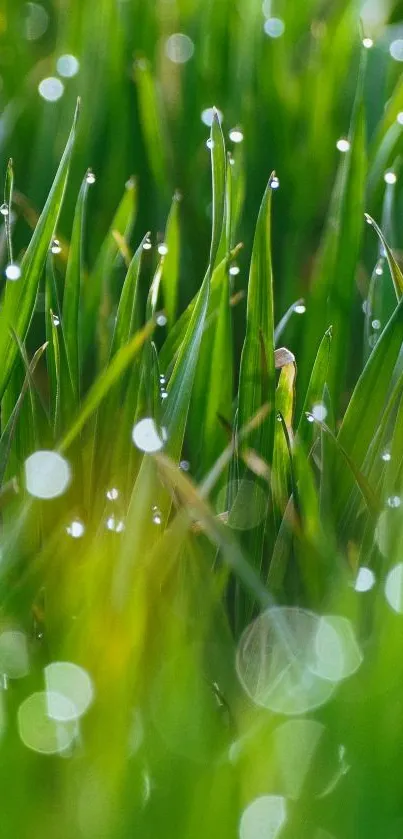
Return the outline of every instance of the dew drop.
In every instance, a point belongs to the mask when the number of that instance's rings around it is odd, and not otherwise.
[[[56,77],[49,77],[42,80],[38,86],[38,90],[42,98],[49,102],[55,102],[59,100],[62,96],[64,92],[64,86],[62,82]]]
[[[157,325],[161,327],[162,327],[166,326],[167,322],[167,318],[164,314],[160,313],[162,314],[157,315],[156,320]]]
[[[229,140],[236,144],[242,143],[243,139],[244,139],[244,135],[241,129],[239,128],[234,128],[229,131]]]
[[[302,304],[297,304],[294,308],[294,312],[300,315],[305,313],[306,312],[306,308],[305,304],[304,304],[300,303]]]
[[[396,184],[397,180],[397,176],[395,172],[391,171],[387,171],[384,175],[384,180],[387,184],[392,185]]]
[[[346,138],[341,138],[337,141],[336,145],[337,149],[342,153],[345,153],[349,151],[351,146],[349,140]]]
[[[58,254],[60,253],[62,249],[60,243],[61,242],[57,239],[54,239],[51,246],[51,252],[54,254]]]
[[[322,422],[326,419],[327,415],[327,410],[326,406],[322,403],[317,403],[313,405],[312,411],[312,415],[315,420]]]
[[[398,124],[403,125],[403,111],[402,111],[397,114],[397,120]]]
[[[160,255],[164,255],[168,254],[168,248],[167,244],[163,242],[164,243],[159,244],[158,248],[158,252]]]
[[[222,112],[216,108],[211,107],[203,110],[201,114],[201,120],[207,127],[211,127],[213,122],[214,116],[214,112],[217,114],[220,124],[222,123],[224,118]]]
[[[375,274],[378,276],[382,276],[383,274],[384,269],[383,268],[383,262],[381,259],[377,264],[375,268]]]
[[[182,471],[187,472],[190,470],[190,465],[189,461],[185,460],[181,460],[183,461],[180,461],[179,467]]]
[[[95,183],[96,182],[96,178],[94,174],[91,169],[87,171],[86,180],[87,184],[91,185]]]
[[[385,449],[381,456],[382,460],[386,462],[392,461],[391,460],[391,454],[389,449]]]
[[[390,508],[395,509],[400,507],[401,505],[401,500],[400,496],[396,495],[392,495],[394,496],[390,496],[387,500],[387,504]]]
[[[60,318],[55,314],[54,314],[51,315],[52,323],[55,327],[58,327],[60,324]]]
[[[356,592],[366,592],[372,589],[375,584],[376,580],[374,572],[370,569],[366,567],[360,567],[354,586]]]
[[[162,449],[167,438],[167,434],[165,429],[158,430],[154,419],[150,418],[144,418],[135,425],[132,432],[132,439],[137,448],[146,453],[154,453]]]
[[[33,453],[25,462],[25,483],[28,493],[34,497],[45,499],[49,499],[57,497],[63,494],[69,486],[71,479],[71,473],[69,465],[65,459],[56,452],[43,450]]]
[[[11,263],[6,267],[5,274],[7,280],[13,281],[17,281],[21,276],[21,270],[19,266],[15,264]]]
[[[238,265],[232,265],[229,270],[229,273],[231,276],[235,276],[239,275],[240,271],[240,269]]]
[[[280,38],[284,34],[285,30],[285,25],[283,20],[279,18],[273,17],[269,17],[264,24],[264,30],[265,34],[274,39]]]
[[[315,418],[312,413],[308,412],[305,413],[306,418],[309,423],[314,423],[315,419]]]
[[[363,46],[367,49],[371,49],[374,45],[374,40],[368,37],[365,37],[362,42]]]
[[[206,147],[210,150],[212,150],[214,146],[214,143],[212,139],[211,138],[207,138],[209,139],[206,142]]]
[[[181,64],[185,63],[191,59],[194,53],[194,43],[186,34],[180,33],[173,33],[167,40],[165,44],[165,52],[168,58],[175,64]]]
[[[379,319],[375,319],[372,321],[372,325],[373,329],[377,331],[381,329],[381,322]]]
[[[162,514],[160,510],[157,506],[153,506],[152,511],[152,517],[153,523],[157,525],[161,525],[162,523]]]
[[[390,45],[389,50],[391,57],[395,60],[399,62],[403,62],[403,39],[397,39],[392,41]]]
[[[5,203],[3,203],[0,208],[0,213],[5,217],[7,217],[9,214],[9,208],[7,204]]]
[[[270,181],[270,185],[271,189],[275,190],[279,188],[280,186],[280,182],[279,178],[275,175],[274,174]]]
[[[60,76],[68,78],[72,78],[78,73],[79,69],[79,62],[77,58],[73,55],[69,54],[64,54],[58,58],[56,67],[58,72]]]
[[[85,526],[82,521],[78,519],[74,519],[67,527],[66,530],[67,534],[76,539],[84,537],[85,532]]]
[[[143,250],[147,250],[145,251],[151,250],[152,246],[152,244],[150,240],[148,239],[147,238],[143,244]]]
[[[389,604],[394,611],[400,614],[403,614],[403,563],[399,563],[390,571],[386,579],[385,586],[385,596]]]
[[[106,492],[106,495],[107,499],[112,501],[117,500],[119,496],[119,492],[117,488],[113,487]]]

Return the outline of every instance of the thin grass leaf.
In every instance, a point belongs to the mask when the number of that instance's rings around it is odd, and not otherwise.
[[[80,390],[80,358],[79,335],[79,315],[81,288],[83,273],[83,243],[86,201],[89,183],[87,171],[81,186],[76,206],[66,271],[62,311],[63,333],[65,343],[67,362],[69,370],[74,398],[77,406]]]
[[[403,275],[390,247],[389,246],[380,228],[371,216],[366,213],[365,218],[368,224],[375,229],[388,261],[389,266],[397,299],[399,301],[403,293]]]
[[[11,228],[11,220],[14,180],[13,162],[10,157],[7,168],[6,173],[4,195],[4,205],[6,213],[4,217],[4,221],[6,234],[8,253],[8,260],[11,265],[13,262],[13,250]]]
[[[172,328],[175,323],[177,311],[180,271],[180,243],[181,245],[179,212],[181,197],[179,193],[175,193],[172,203],[166,226],[164,243],[166,247],[167,251],[164,259],[162,284],[163,288],[164,306],[168,321],[169,328]]]
[[[4,304],[0,312],[0,400],[3,395],[19,350],[10,335],[11,326],[20,340],[24,340],[32,318],[40,277],[42,273],[57,224],[67,182],[69,167],[75,139],[79,108],[77,106],[72,129],[55,179],[44,208],[21,264],[21,277],[19,281],[7,284]]]

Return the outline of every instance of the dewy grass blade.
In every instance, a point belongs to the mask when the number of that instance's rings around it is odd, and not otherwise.
[[[386,255],[388,262],[392,278],[397,299],[399,301],[403,293],[403,275],[391,249],[388,244],[380,228],[371,216],[365,213],[365,218],[368,224],[373,227],[377,234],[382,247]]]
[[[83,243],[86,201],[89,183],[87,172],[83,180],[78,197],[74,218],[66,272],[62,311],[63,332],[65,343],[67,362],[71,379],[73,393],[77,405],[80,391],[80,359],[79,336],[79,313],[83,268]]]
[[[179,214],[181,197],[179,193],[175,193],[172,203],[166,226],[164,243],[158,247],[160,252],[164,254],[164,258],[162,284],[164,301],[164,306],[168,321],[169,328],[172,328],[175,323],[178,301],[178,296],[180,272],[180,243],[181,243]]]
[[[7,166],[4,193],[4,209],[5,213],[4,218],[5,227],[7,242],[9,264],[13,264],[13,252],[11,227],[12,211],[12,204],[14,180],[13,163],[12,159],[10,159]]]
[[[53,237],[62,204],[68,176],[70,162],[75,140],[79,107],[77,106],[72,129],[55,179],[44,208],[21,264],[21,277],[19,281],[8,283],[3,307],[0,312],[0,400],[3,395],[19,350],[10,335],[10,326],[14,329],[20,340],[24,340],[32,318],[39,282]]]
[[[316,405],[322,407],[330,356],[332,337],[332,327],[328,328],[320,344],[312,371],[302,411],[297,430],[299,439],[304,443],[306,452],[312,443],[312,424],[307,422],[306,413],[311,413]]]

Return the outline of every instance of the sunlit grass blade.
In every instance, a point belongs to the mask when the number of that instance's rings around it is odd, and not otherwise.
[[[397,299],[399,301],[403,293],[403,275],[391,249],[388,244],[380,228],[371,216],[365,213],[366,220],[370,226],[374,228],[377,234],[388,261],[389,266]]]
[[[62,313],[63,332],[65,344],[67,360],[76,407],[80,392],[80,358],[79,335],[79,314],[81,290],[83,273],[83,243],[86,199],[89,185],[87,172],[83,180],[78,197],[74,218],[66,272],[63,298]]]
[[[0,313],[0,357],[1,361],[0,378],[0,398],[2,397],[18,353],[17,347],[10,335],[10,326],[14,329],[17,336],[23,341],[30,325],[39,282],[57,223],[67,182],[70,161],[75,140],[78,112],[77,108],[71,132],[57,173],[51,190],[29,245],[24,255],[21,265],[21,277],[19,281],[8,283],[3,306]]]
[[[168,167],[168,148],[167,137],[164,131],[164,118],[162,112],[162,107],[157,88],[149,63],[145,58],[141,58],[134,64],[134,78],[136,82],[141,122],[149,163],[155,182],[162,194],[166,196],[167,188],[170,182]]]
[[[295,405],[295,388],[296,368],[294,362],[284,366],[281,370],[279,381],[276,392],[276,410],[278,417],[275,429],[274,451],[272,477],[272,493],[276,519],[282,520],[292,489],[289,442],[293,435],[292,428]],[[287,434],[286,438],[284,426]]]
[[[181,243],[180,226],[180,196],[177,192],[173,198],[171,207],[166,226],[164,243],[166,252],[163,267],[163,277],[162,281],[164,302],[164,307],[168,321],[169,328],[172,328],[175,323],[178,303],[178,298],[180,271],[180,247]]]

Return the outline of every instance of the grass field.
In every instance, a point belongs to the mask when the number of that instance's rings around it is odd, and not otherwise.
[[[403,656],[403,295],[401,155],[403,147],[403,3],[389,2],[250,0],[96,0],[20,3],[5,0],[0,10],[0,157],[4,199],[0,209],[0,518],[0,779],[3,796],[0,835],[48,839],[180,838],[301,839],[398,838],[403,828]]]

